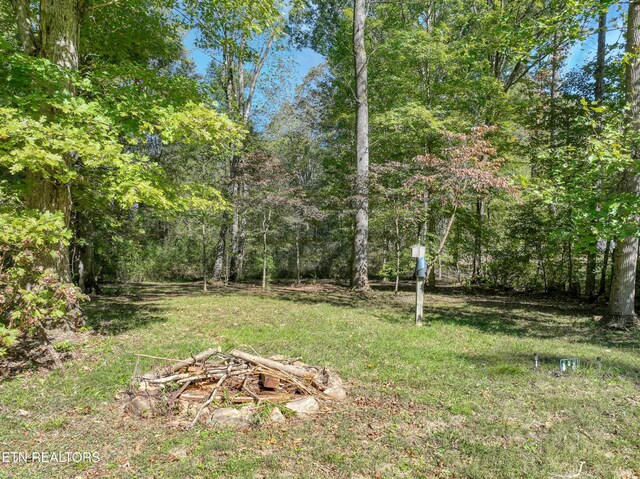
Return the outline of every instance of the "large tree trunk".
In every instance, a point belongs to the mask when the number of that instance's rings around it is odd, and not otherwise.
[[[46,59],[59,66],[70,69],[78,69],[79,53],[78,55],[82,0],[41,0],[40,5],[39,38],[39,56]],[[27,208],[41,211],[62,212],[66,228],[70,226],[72,199],[69,185],[47,177],[39,173],[28,173],[27,178],[27,188],[25,202]],[[15,0],[13,3],[22,45],[26,53],[33,54],[36,50],[31,28],[29,2],[22,2]],[[47,268],[52,268],[66,283],[71,281],[70,255],[68,246],[61,243],[56,248],[54,257],[46,256],[41,259],[42,265]],[[69,152],[64,155],[67,167],[72,169],[73,155]],[[44,111],[43,114],[52,115],[52,111]],[[73,85],[69,84],[67,88],[71,90]]]
[[[365,0],[354,0],[353,39],[353,46],[357,103],[356,110],[356,160],[355,205],[356,209],[355,220],[353,269],[352,274],[353,289],[357,291],[366,291],[370,289],[368,279],[368,201],[369,187],[368,183],[369,165],[369,139],[367,59],[365,45],[365,25],[366,13]]]
[[[225,213],[222,218],[222,224],[220,227],[218,240],[214,252],[215,257],[212,277],[214,281],[221,281],[224,279],[225,271],[225,259],[227,236],[229,216]]]
[[[594,77],[595,77],[595,88],[594,95],[596,103],[601,104],[604,94],[604,77],[605,65],[606,43],[606,32],[607,14],[605,10],[599,17],[599,23],[597,47],[596,65]],[[595,298],[596,276],[597,242],[595,240],[588,252],[586,270],[585,289],[585,293],[591,301]],[[597,186],[601,187],[601,183]]]
[[[620,237],[614,253],[614,273],[612,283],[607,324],[619,326],[628,326],[637,320],[634,307],[636,274],[639,242],[636,235]],[[627,123],[629,136],[636,137],[640,130],[640,60],[638,56],[640,44],[640,0],[633,0],[629,3],[628,14],[626,52],[629,57],[626,67],[626,97],[629,108]],[[626,170],[623,175],[622,191],[634,195],[640,195],[640,175],[631,170]],[[635,162],[640,162],[640,142],[635,138],[631,146],[632,157]]]
[[[474,230],[474,245],[473,268],[473,272],[472,276],[474,279],[482,276],[482,241],[484,225],[483,226],[484,203],[483,199],[477,199],[475,204],[476,216],[476,227]]]
[[[240,279],[242,267],[243,239],[243,219],[241,209],[241,202],[244,189],[244,185],[238,177],[241,173],[240,170],[242,166],[242,158],[238,156],[234,156],[231,161],[230,177],[233,183],[231,190],[231,195],[233,204],[233,208],[231,227],[231,244],[229,280],[233,282]]]

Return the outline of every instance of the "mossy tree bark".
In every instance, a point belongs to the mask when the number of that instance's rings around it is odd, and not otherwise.
[[[79,42],[82,11],[83,4],[82,0],[44,0],[40,2],[39,20],[37,24],[33,20],[30,2],[14,0],[13,5],[21,43],[25,53],[39,56],[63,68],[77,69],[79,60]],[[41,211],[62,212],[66,228],[70,226],[72,203],[70,186],[55,179],[55,175],[46,175],[31,172],[27,176],[27,188],[25,202],[27,208]],[[43,268],[52,268],[64,281],[71,282],[71,273],[68,245],[61,243],[56,248],[55,257],[46,256],[41,259]],[[66,151],[65,158],[68,168],[72,168],[73,154]],[[34,36],[37,29],[39,37],[37,44]],[[47,115],[54,115],[52,111],[43,111]],[[68,83],[67,88],[72,91],[72,85]]]

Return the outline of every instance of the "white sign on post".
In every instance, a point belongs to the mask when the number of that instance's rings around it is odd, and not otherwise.
[[[426,247],[418,244],[412,246],[412,257],[413,259],[417,259],[421,257],[424,257],[426,252]]]

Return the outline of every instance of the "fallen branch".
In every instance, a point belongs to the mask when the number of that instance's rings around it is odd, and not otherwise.
[[[191,424],[190,425],[189,429],[193,428],[197,422],[201,414],[205,408],[209,406],[214,399],[216,393],[219,387],[220,387],[227,377],[227,375],[223,375],[217,383],[208,398],[203,404],[198,411]]]
[[[151,379],[163,377],[174,372],[179,370],[185,367],[190,366],[198,362],[203,362],[215,354],[220,352],[218,348],[211,348],[200,353],[192,358],[177,362],[176,363],[161,370],[156,373],[152,373],[148,375],[143,376],[143,379]]]
[[[290,375],[305,379],[309,379],[314,378],[315,374],[307,370],[290,365],[286,365],[270,359],[245,353],[234,349],[229,355],[260,366],[265,366],[271,369],[274,369]]]

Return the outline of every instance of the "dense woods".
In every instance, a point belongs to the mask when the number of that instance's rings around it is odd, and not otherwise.
[[[191,0],[56,1],[0,0],[0,352],[13,344],[20,333],[47,341],[47,329],[65,323],[75,328],[82,323],[81,303],[107,283],[181,280],[221,283],[259,280],[265,289],[272,281],[334,279],[366,293],[370,281],[382,281],[397,289],[415,274],[410,245],[426,244],[429,288],[444,280],[479,288],[565,294],[609,304],[608,325],[633,326],[640,227],[640,115],[640,1],[580,0],[475,0],[367,1]],[[294,92],[281,91],[290,80],[284,52],[305,47],[324,55],[325,64],[312,68]],[[211,60],[206,73],[199,74],[185,42],[187,32]],[[580,58],[581,43],[592,47]]]

